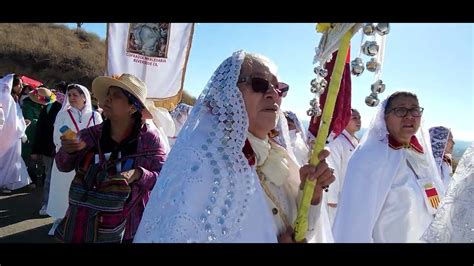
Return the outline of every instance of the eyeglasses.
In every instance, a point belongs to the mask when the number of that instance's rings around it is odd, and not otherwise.
[[[263,78],[247,76],[248,77],[239,78],[238,83],[246,82],[251,83],[251,86],[254,92],[262,93],[264,94],[269,90],[267,89],[271,88],[277,92],[280,97],[284,97],[286,96],[289,89],[289,85],[285,83],[281,82],[278,82],[277,88],[267,80]]]
[[[410,111],[410,114],[414,117],[421,117],[423,112],[424,108],[420,107],[415,107],[410,109],[403,107],[396,107],[387,112],[387,114],[393,111],[396,116],[399,117],[405,117]]]

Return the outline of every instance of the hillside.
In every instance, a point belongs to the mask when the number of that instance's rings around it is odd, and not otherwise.
[[[101,40],[98,35],[80,30],[72,30],[63,24],[45,23],[0,23],[0,76],[10,72],[28,76],[41,81],[50,87],[62,80],[81,84],[90,88],[94,78],[105,73],[106,59],[106,47],[105,40]],[[185,103],[193,105],[196,99],[185,91],[182,98]]]
[[[105,41],[101,40],[96,34],[72,30],[63,25],[50,23],[0,23],[0,30],[0,73],[4,74],[13,72],[26,75],[39,80],[50,86],[62,80],[77,82],[89,87],[96,76],[103,75],[105,68]]]

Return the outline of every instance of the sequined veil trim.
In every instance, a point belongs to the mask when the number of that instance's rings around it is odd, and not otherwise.
[[[248,117],[242,96],[236,84],[245,54],[240,50],[224,61],[214,73],[195,105],[164,165],[143,216],[136,238],[137,242],[230,242],[239,238],[241,223],[246,217],[249,203],[255,195],[257,177],[242,152],[248,128]]]

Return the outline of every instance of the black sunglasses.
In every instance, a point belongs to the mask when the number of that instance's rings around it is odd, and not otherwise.
[[[251,83],[251,86],[254,92],[258,92],[264,94],[271,88],[277,92],[280,97],[284,97],[286,96],[289,89],[289,85],[285,83],[281,82],[278,82],[278,86],[277,88],[267,80],[263,78],[247,76],[248,77],[239,78],[238,83],[247,82]]]

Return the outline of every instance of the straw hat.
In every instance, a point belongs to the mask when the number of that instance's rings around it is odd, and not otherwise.
[[[92,91],[95,96],[98,100],[99,104],[103,104],[109,87],[114,86],[121,88],[127,91],[136,97],[143,107],[142,114],[143,119],[151,119],[152,116],[145,103],[147,95],[147,88],[145,83],[141,80],[135,76],[130,74],[125,73],[118,77],[114,77],[100,76],[95,79],[92,83]]]
[[[56,99],[56,95],[53,93],[48,89],[44,87],[41,87],[30,91],[28,95],[33,102],[43,105],[46,105],[52,103],[57,100]]]

